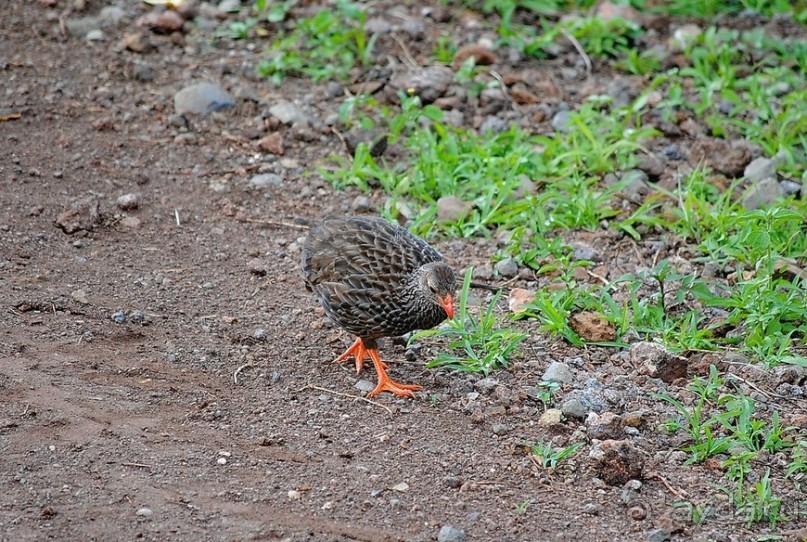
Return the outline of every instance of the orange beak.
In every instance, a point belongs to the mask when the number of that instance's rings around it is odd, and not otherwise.
[[[440,304],[445,311],[449,319],[453,319],[454,315],[453,296],[447,295],[441,300]]]

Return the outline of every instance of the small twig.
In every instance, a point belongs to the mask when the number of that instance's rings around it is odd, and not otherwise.
[[[321,391],[339,396],[362,400],[366,402],[384,409],[388,412],[390,416],[393,416],[393,411],[388,407],[382,404],[365,397],[339,392],[322,387],[311,385],[309,384],[298,390],[298,392],[303,391],[309,389]]]
[[[609,281],[604,277],[591,271],[586,270],[586,271],[588,275],[597,279],[601,281],[606,286],[610,285],[610,281]]]
[[[570,41],[582,58],[585,64],[586,68],[587,76],[590,76],[592,69],[592,64],[590,59],[581,45],[575,37],[566,30],[564,29],[562,32],[565,37]]]
[[[411,54],[408,48],[402,40],[396,35],[392,33],[392,37],[396,42],[402,50],[404,59],[409,65],[412,69],[420,67],[420,66]]]
[[[139,463],[127,462],[123,462],[125,463],[121,463],[121,466],[137,467],[144,468],[151,468],[151,465]]]
[[[488,71],[492,77],[497,80],[500,86],[501,92],[510,103],[514,111],[520,112],[520,108],[511,95],[506,86],[501,75],[497,72],[493,70]]]
[[[178,227],[182,225],[181,224],[178,209],[175,209],[174,212],[176,224]]]
[[[281,221],[258,219],[244,218],[245,222],[260,224],[276,226],[281,226],[285,227],[298,229],[303,230],[307,230],[311,228],[306,225],[297,224]]]
[[[245,369],[254,367],[251,363],[246,363],[237,368],[233,374],[233,379],[235,384],[237,385],[238,383],[237,377],[240,372]]]
[[[666,479],[656,472],[652,472],[646,477],[659,480],[667,489],[677,497],[683,501],[687,500],[686,493],[673,487]]]
[[[331,128],[333,132],[340,140],[348,155],[351,155],[348,144],[341,132],[334,127]]]

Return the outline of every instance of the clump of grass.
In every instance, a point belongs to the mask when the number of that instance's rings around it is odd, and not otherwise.
[[[302,75],[317,81],[328,79],[344,79],[355,65],[365,65],[369,63],[376,35],[368,36],[365,28],[366,16],[361,6],[345,0],[339,0],[336,5],[336,9],[322,9],[313,16],[296,20],[292,31],[274,42],[267,51],[268,58],[259,63],[258,70],[261,75],[271,78],[275,84],[279,84],[287,75]]]
[[[529,446],[531,453],[537,457],[544,468],[551,469],[556,469],[561,462],[572,456],[583,446],[583,442],[575,443],[565,448],[554,448],[550,442],[540,441]]]
[[[468,372],[487,374],[496,369],[507,367],[511,358],[518,353],[517,346],[528,336],[511,328],[499,326],[495,312],[501,291],[497,293],[477,317],[472,314],[468,306],[468,299],[472,273],[472,269],[468,269],[465,275],[459,299],[458,310],[454,318],[439,328],[417,332],[411,337],[410,342],[424,337],[437,335],[450,339],[449,346],[455,353],[442,352],[432,361],[426,365],[431,368],[442,367]]]

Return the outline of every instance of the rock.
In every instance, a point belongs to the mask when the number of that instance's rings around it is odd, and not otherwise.
[[[282,156],[284,153],[284,141],[282,135],[276,131],[265,136],[257,141],[257,147],[261,150],[275,155]]]
[[[574,314],[569,317],[569,325],[581,338],[588,342],[607,342],[614,341],[616,337],[616,329],[613,323],[606,320],[601,314],[596,312],[587,311]]]
[[[283,185],[283,179],[279,175],[272,173],[266,173],[253,176],[247,183],[251,186],[260,188],[267,187],[279,187]]]
[[[135,217],[131,216],[127,216],[122,218],[119,222],[119,226],[125,230],[133,231],[139,229],[141,225],[141,220]]]
[[[223,0],[218,4],[217,8],[220,13],[238,13],[241,9],[241,0]]]
[[[570,115],[571,115],[570,111],[565,109],[557,112],[553,117],[551,122],[552,128],[556,131],[564,133],[568,133],[570,130],[570,126],[569,126],[571,118]]]
[[[644,172],[650,177],[657,180],[663,175],[666,170],[665,163],[655,155],[642,153],[639,157],[637,167],[640,170]]]
[[[542,377],[542,381],[547,382],[554,382],[562,384],[570,384],[574,378],[573,374],[569,366],[561,362],[553,361],[545,371]]]
[[[660,379],[665,382],[669,383],[679,378],[684,378],[687,373],[687,359],[669,352],[661,345],[650,342],[642,341],[632,345],[630,351],[630,358],[633,365],[640,374]]]
[[[481,134],[492,133],[500,133],[509,128],[510,124],[498,116],[494,115],[488,115],[479,127],[479,131]]]
[[[510,311],[516,314],[523,312],[527,309],[534,300],[536,296],[536,292],[530,290],[519,288],[515,288],[511,290],[508,299],[508,307]]]
[[[351,204],[351,209],[355,212],[361,213],[370,211],[372,207],[370,197],[363,195],[359,195],[354,198]]]
[[[807,184],[804,184],[786,179],[780,182],[780,186],[786,195],[787,196],[795,196],[797,197],[801,194],[807,194]]]
[[[607,484],[613,486],[621,486],[633,479],[641,479],[644,465],[643,455],[629,441],[621,440],[605,440],[592,446],[590,456],[594,461],[598,476]]]
[[[289,101],[282,100],[276,103],[269,108],[269,113],[276,118],[283,124],[300,125],[305,125],[309,124],[309,120],[301,108],[295,104]]]
[[[624,437],[624,423],[620,416],[608,411],[601,414],[589,413],[586,421],[587,429],[586,433],[589,438],[601,440],[614,439],[618,439]]]
[[[386,95],[394,104],[399,102],[398,91],[411,96],[419,96],[423,104],[429,104],[445,94],[449,86],[454,80],[454,74],[450,69],[440,66],[432,66],[424,68],[417,68],[394,75],[384,89]]]
[[[140,63],[135,66],[133,74],[135,79],[140,82],[146,83],[154,81],[155,75],[153,69],[149,66],[145,64]]]
[[[143,312],[139,310],[131,310],[128,316],[129,320],[133,323],[142,325],[146,325],[150,323],[148,316]]]
[[[750,210],[758,209],[762,207],[769,206],[784,198],[787,194],[776,178],[767,178],[752,185],[744,194],[741,201],[744,208]]]
[[[440,530],[437,537],[437,542],[464,542],[465,538],[465,533],[461,530],[454,527],[450,525],[443,525]]]
[[[494,435],[501,436],[507,434],[509,431],[509,426],[505,424],[499,423],[498,424],[494,424],[492,427],[492,431]]]
[[[576,242],[572,245],[574,250],[572,256],[574,260],[598,260],[599,258],[597,253],[595,249],[590,245],[586,243],[580,242]]]
[[[674,50],[682,50],[695,41],[702,32],[701,28],[699,26],[692,24],[688,24],[676,29],[673,33],[670,46]]]
[[[139,18],[136,23],[137,26],[147,28],[159,33],[169,33],[182,30],[186,20],[177,12],[173,10],[162,10],[164,11],[155,10],[144,15]]]
[[[90,196],[76,201],[71,207],[58,215],[54,223],[58,227],[66,234],[72,234],[81,231],[92,231],[101,221],[101,215],[99,209],[99,203],[95,196]]]
[[[582,402],[578,399],[573,398],[565,401],[561,404],[560,412],[568,418],[581,419],[585,418],[588,412],[588,410]]]
[[[646,538],[647,542],[667,542],[671,540],[672,534],[669,530],[661,528],[657,528],[648,532]]]
[[[112,321],[117,324],[121,324],[125,323],[126,319],[126,315],[125,314],[122,310],[117,310],[119,311],[114,312],[111,317]]]
[[[489,394],[498,386],[499,382],[497,379],[491,377],[487,377],[477,380],[474,384],[474,388],[479,391]]]
[[[684,159],[680,152],[680,146],[676,144],[671,144],[663,148],[663,153],[665,157],[669,160],[677,161]]]
[[[499,275],[506,278],[512,278],[518,275],[518,265],[513,258],[506,258],[496,263],[495,268]]]
[[[368,393],[374,390],[376,386],[373,382],[365,379],[361,379],[354,385],[358,390],[362,392]]]
[[[742,175],[746,166],[752,160],[752,148],[745,140],[737,140],[730,143],[722,139],[703,137],[696,140],[691,147],[690,154],[690,164],[695,167],[702,163],[710,167],[717,172],[733,178]]]
[[[538,421],[538,425],[542,427],[552,427],[562,423],[563,412],[559,409],[551,408],[545,411],[540,417]]]
[[[458,197],[451,195],[440,197],[437,201],[437,218],[441,221],[456,221],[465,217],[473,207],[472,203],[463,201]]]
[[[758,157],[749,163],[744,170],[744,177],[748,182],[755,183],[770,178],[776,178],[776,174],[777,164],[775,160],[763,157]]]
[[[252,274],[259,276],[266,276],[268,269],[266,263],[263,259],[257,258],[253,258],[248,261],[246,265],[249,272]]]
[[[498,60],[497,55],[486,46],[478,44],[468,44],[458,49],[452,62],[452,69],[457,72],[467,60],[467,59],[473,57],[475,61],[475,65],[489,65],[493,64]]]
[[[105,36],[102,30],[98,29],[95,29],[88,32],[85,36],[86,41],[91,42],[99,42],[104,40]]]
[[[86,291],[82,289],[79,289],[71,292],[71,298],[75,301],[79,303],[84,305],[89,304],[89,302]]]
[[[152,517],[154,513],[151,508],[145,507],[141,507],[136,511],[136,515],[142,517]]]
[[[174,96],[174,104],[176,113],[181,115],[190,113],[207,115],[233,107],[235,104],[233,98],[219,84],[210,82],[203,82],[186,87],[179,91]]]
[[[386,18],[378,17],[372,17],[368,18],[365,24],[365,29],[368,33],[372,34],[376,34],[380,35],[387,34],[391,31],[392,27],[390,23]]]
[[[139,207],[139,199],[137,194],[132,193],[128,193],[118,197],[116,202],[119,209],[126,211],[134,210]]]

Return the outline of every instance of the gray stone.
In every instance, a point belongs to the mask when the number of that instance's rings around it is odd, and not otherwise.
[[[648,542],[668,542],[671,538],[672,534],[669,530],[661,528],[652,530],[648,533],[646,538]]]
[[[594,248],[585,243],[579,242],[573,245],[574,250],[573,255],[573,260],[587,260],[591,261],[597,259],[597,254]]]
[[[560,410],[562,414],[568,418],[583,419],[588,412],[584,404],[578,399],[573,399],[565,400],[561,405]]]
[[[371,208],[371,202],[368,196],[363,195],[359,195],[354,198],[351,204],[351,209],[356,212],[368,212]]]
[[[301,125],[308,124],[308,118],[299,106],[289,101],[280,101],[269,108],[269,113],[276,118],[282,123],[287,124],[296,124]]]
[[[139,206],[139,199],[137,194],[131,193],[122,195],[117,198],[117,205],[119,209],[124,210],[136,210]]]
[[[366,20],[365,29],[368,33],[375,34],[388,34],[391,30],[391,25],[387,19],[379,17],[372,17]]]
[[[85,36],[90,32],[94,30],[100,29],[102,23],[98,17],[82,17],[84,18],[70,19],[65,20],[65,27],[68,33],[73,36]]]
[[[92,42],[96,42],[103,41],[105,37],[104,32],[100,29],[93,29],[88,32],[85,36],[86,41]]]
[[[754,184],[747,190],[742,199],[742,204],[745,209],[752,210],[775,203],[785,197],[786,193],[784,189],[776,179],[772,177],[761,180]]]
[[[495,268],[498,273],[502,276],[506,278],[512,278],[518,275],[518,265],[513,258],[507,258],[496,263]]]
[[[204,82],[185,87],[174,95],[174,100],[175,110],[177,114],[185,114],[190,113],[206,115],[233,107],[235,104],[233,98],[226,92],[222,86],[216,83]]]
[[[500,118],[491,114],[490,116],[487,116],[480,126],[479,132],[483,134],[490,133],[500,133],[506,130],[509,126],[507,122]]]
[[[268,334],[267,330],[263,328],[257,328],[253,333],[253,337],[254,339],[259,341],[263,341],[267,340]]]
[[[779,183],[784,192],[788,196],[798,196],[803,190],[807,193],[807,188],[802,184],[794,181],[788,180],[784,180]]]
[[[487,377],[474,382],[474,388],[478,390],[483,392],[490,393],[500,383],[496,378]]]
[[[354,385],[359,391],[369,393],[375,389],[376,385],[370,381],[365,379],[361,379]]]
[[[388,98],[396,102],[399,100],[398,93],[402,91],[408,94],[419,96],[424,104],[429,104],[445,94],[449,86],[454,80],[454,74],[448,67],[434,65],[426,68],[418,68],[397,74],[391,78],[384,91]]]
[[[110,5],[101,9],[99,16],[100,21],[105,25],[118,25],[125,16],[125,11],[118,6]]]
[[[507,434],[509,431],[509,426],[505,424],[500,423],[498,424],[494,424],[492,428],[492,431],[495,435],[500,436]]]
[[[632,344],[630,351],[630,356],[632,364],[636,369],[638,373],[654,378],[658,378],[665,382],[669,383],[679,378],[685,377],[687,372],[687,359],[670,352],[663,345],[645,341]]]
[[[440,530],[437,537],[438,542],[464,542],[465,538],[465,533],[461,530],[454,527],[450,525],[443,525]]]
[[[665,163],[655,155],[642,153],[639,157],[638,160],[637,168],[645,173],[649,176],[657,179],[662,176],[666,169]]]
[[[570,384],[573,380],[573,374],[569,367],[564,363],[555,361],[551,363],[542,376],[542,380],[546,382],[554,382],[564,384]]]
[[[249,181],[249,185],[255,187],[277,187],[282,186],[283,182],[282,177],[276,174],[272,173],[266,173],[253,176]]]
[[[117,310],[111,317],[112,321],[117,324],[121,324],[125,323],[126,319],[125,313],[121,310]]]
[[[86,291],[82,289],[78,289],[71,293],[71,298],[75,301],[79,303],[84,305],[89,304],[89,302]]]
[[[437,201],[437,218],[441,221],[456,221],[465,217],[474,205],[472,203],[464,201],[457,197],[452,195],[440,197]]]
[[[552,120],[551,124],[554,130],[559,132],[568,133],[570,130],[569,124],[570,124],[570,110],[559,110],[554,116]]]
[[[769,178],[775,178],[777,165],[775,160],[763,157],[759,157],[750,162],[744,169],[744,178],[751,183],[756,183]]]
[[[145,507],[141,507],[136,511],[136,515],[138,516],[145,517],[149,517],[153,516],[154,512],[149,508]]]

